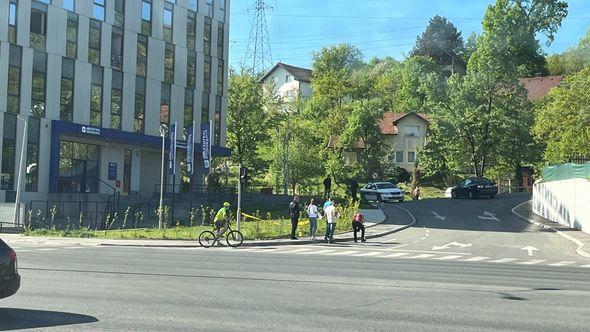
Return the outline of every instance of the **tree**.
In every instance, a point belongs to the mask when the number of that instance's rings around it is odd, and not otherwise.
[[[544,155],[545,161],[552,163],[566,162],[569,158],[590,155],[590,93],[590,68],[587,68],[568,78],[560,87],[551,90],[547,100],[537,109],[535,118],[534,133],[536,138],[547,145]]]
[[[461,34],[453,24],[445,18],[437,15],[430,19],[429,23],[422,35],[417,37],[416,43],[411,53],[412,56],[424,56],[432,58],[438,65],[450,65],[461,58],[464,51],[464,42]]]
[[[590,29],[586,35],[582,38],[577,46],[570,48],[561,54],[555,54],[548,57],[547,60],[549,71],[551,75],[569,75],[574,74],[585,68],[590,67]]]
[[[438,66],[432,59],[422,56],[414,56],[405,60],[401,68],[399,79],[399,88],[396,94],[396,101],[395,110],[399,112],[410,112],[415,111],[428,112],[428,107],[429,102],[428,97],[440,88],[443,81]]]
[[[227,139],[228,147],[232,149],[232,161],[254,169],[259,171],[261,167],[261,161],[258,151],[258,147],[268,139],[267,129],[268,116],[263,109],[264,101],[264,96],[262,87],[251,74],[243,70],[238,73],[231,70],[228,85]]]
[[[509,72],[515,72],[520,76],[534,76],[538,74],[546,75],[548,73],[546,61],[541,51],[536,35],[545,35],[548,45],[553,41],[555,33],[561,24],[562,20],[567,16],[567,3],[559,0],[497,0],[495,4],[489,6],[483,20],[483,34],[479,37],[477,51],[470,57],[469,66],[473,69],[488,66],[496,70],[505,69]],[[486,47],[479,47],[479,44],[486,44]]]

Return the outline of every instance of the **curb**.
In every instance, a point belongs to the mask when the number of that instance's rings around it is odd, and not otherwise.
[[[581,256],[586,258],[590,258],[590,253],[587,252],[582,248],[586,245],[582,241],[578,240],[563,232],[555,228],[536,221],[523,216],[515,211],[523,205],[528,203],[533,200],[529,200],[519,204],[512,208],[511,212],[518,217],[534,225],[542,228],[551,230],[566,239],[572,242],[578,246],[576,252]]]

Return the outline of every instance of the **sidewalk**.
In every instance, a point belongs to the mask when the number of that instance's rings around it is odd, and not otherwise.
[[[182,240],[120,240],[85,238],[43,237],[25,236],[18,234],[0,234],[0,238],[9,244],[27,243],[32,244],[84,246],[122,246],[145,247],[199,247],[198,241]],[[415,219],[406,211],[400,208],[396,208],[395,214],[388,216],[392,219],[389,222],[387,217],[381,209],[364,209],[360,211],[365,215],[366,225],[366,235],[367,239],[376,238],[400,231],[409,227],[415,223]],[[245,240],[242,246],[267,246],[290,245],[298,245],[318,243],[324,243],[323,238],[323,234],[318,234],[318,240],[313,241],[308,238],[302,238],[298,240],[283,239],[267,240]],[[335,242],[340,242],[353,241],[353,232],[347,232],[334,235]],[[343,220],[339,222],[352,222]]]
[[[513,208],[512,213],[521,218],[539,227],[550,230],[571,241],[578,246],[577,253],[583,257],[590,258],[590,234],[588,234],[579,230],[571,228],[565,226],[542,217],[536,214],[532,210],[532,201],[527,201]]]

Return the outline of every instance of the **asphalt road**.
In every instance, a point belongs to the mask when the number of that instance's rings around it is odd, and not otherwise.
[[[151,248],[21,245],[17,249],[23,284],[18,295],[0,301],[0,330],[23,329],[27,328],[82,331],[107,330],[167,331],[172,330],[208,331],[321,331],[587,331],[590,324],[590,261],[575,255],[573,245],[555,234],[543,232],[510,216],[510,208],[527,197],[512,196],[494,200],[450,200],[422,201],[384,207],[385,211],[402,207],[416,215],[417,225],[407,230],[363,244],[296,246],[244,249],[215,248],[211,249]],[[531,256],[521,248],[529,245],[538,249]],[[498,221],[478,218],[482,213],[489,218],[493,215]]]

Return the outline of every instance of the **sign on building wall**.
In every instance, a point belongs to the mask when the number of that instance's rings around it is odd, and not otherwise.
[[[170,175],[175,175],[176,155],[176,122],[170,125],[169,134],[169,169]]]
[[[114,181],[117,180],[117,163],[111,162],[109,162],[108,167],[108,180]]]

